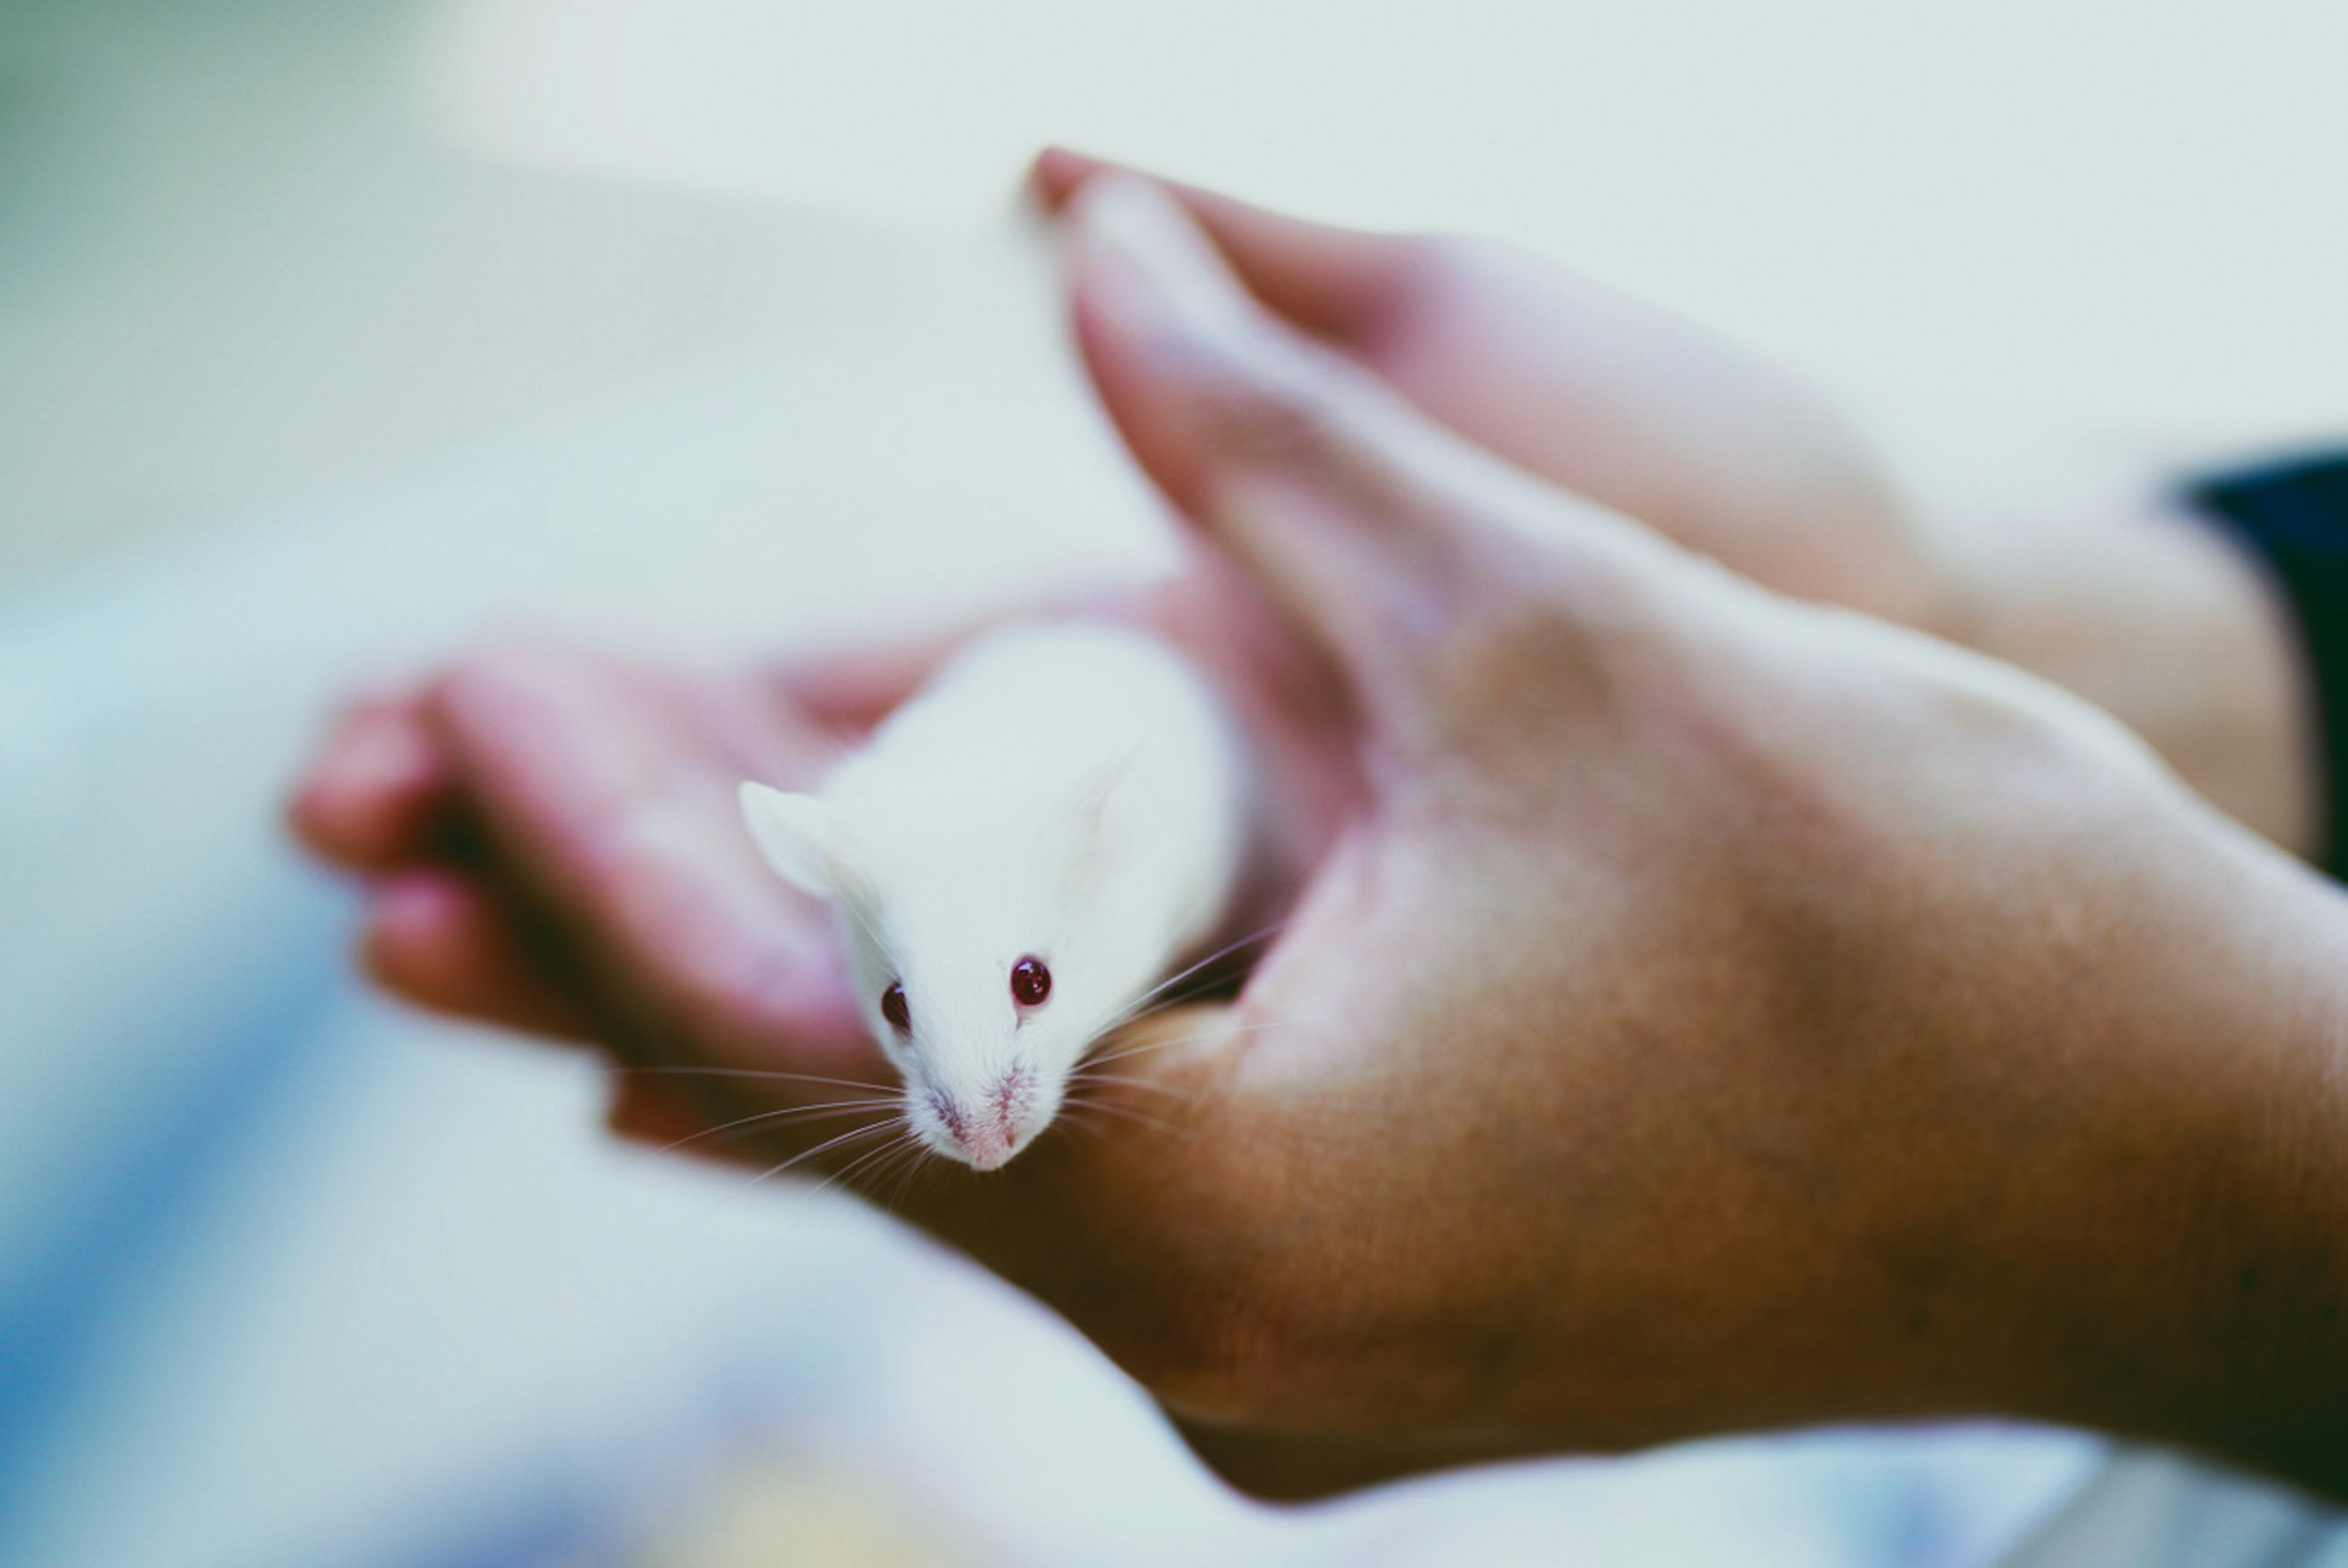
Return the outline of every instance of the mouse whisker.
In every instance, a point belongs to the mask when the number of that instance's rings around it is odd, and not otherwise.
[[[788,1122],[897,1107],[901,1102],[895,1096],[812,1105],[787,1107],[752,1114],[704,1129],[658,1147],[655,1152],[665,1153],[738,1129],[752,1126],[773,1127]]]
[[[907,1139],[904,1153],[893,1172],[898,1183],[887,1196],[890,1214],[904,1209],[904,1200],[913,1194],[913,1185],[937,1157],[928,1144],[918,1139]]]
[[[1162,1133],[1171,1134],[1181,1131],[1177,1124],[1128,1107],[1100,1101],[1075,1102],[1075,1108],[1082,1111],[1107,1114],[1140,1124]]]
[[[1067,1093],[1067,1103],[1097,1103],[1102,1097],[1123,1098],[1137,1091],[1147,1091],[1159,1094],[1162,1098],[1154,1103],[1161,1107],[1186,1107],[1196,1103],[1199,1091],[1191,1087],[1153,1083],[1120,1079],[1072,1080]]]
[[[835,1184],[868,1195],[874,1184],[894,1167],[894,1163],[911,1153],[916,1159],[928,1149],[912,1129],[909,1120],[899,1118],[897,1136],[857,1157],[811,1190],[819,1192]]]
[[[869,1199],[891,1213],[900,1212],[916,1179],[932,1156],[926,1144],[915,1137],[907,1139],[892,1163],[869,1178],[865,1189]],[[894,1185],[886,1200],[877,1197],[878,1185],[894,1176]]]
[[[1143,1015],[1155,1003],[1169,999],[1169,993],[1200,972],[1246,947],[1276,935],[1287,922],[1283,921],[1272,924],[1226,945],[1158,983],[1118,1011],[1099,1032],[1106,1033]]]
[[[1082,1111],[1084,1107],[1071,1107],[1071,1113],[1065,1114],[1054,1122],[1053,1130],[1066,1128],[1070,1135],[1080,1133],[1094,1141],[1104,1141],[1110,1135],[1107,1130],[1073,1112]]]
[[[858,1154],[808,1191],[818,1194],[836,1185],[845,1190],[857,1190],[857,1178],[901,1153],[903,1143],[901,1136]]]
[[[1087,1113],[1104,1111],[1101,1106],[1092,1105],[1076,1108],[1082,1113],[1064,1119],[1073,1132],[1077,1132],[1093,1141],[1113,1143],[1133,1135],[1134,1130],[1126,1124],[1138,1120],[1130,1116],[1117,1117],[1114,1122]],[[1175,1135],[1177,1130],[1159,1123],[1146,1123],[1146,1130],[1158,1135],[1169,1137]]]
[[[1082,1099],[1070,1099],[1064,1103],[1060,1113],[1051,1125],[1055,1128],[1064,1125],[1097,1135],[1105,1131],[1087,1118],[1087,1113],[1098,1109],[1099,1102]]]
[[[900,1214],[926,1163],[926,1151],[917,1147],[902,1163],[897,1175],[895,1186],[886,1199],[875,1199],[887,1212]]]
[[[1187,1097],[1191,1091],[1187,1088],[1126,1074],[1095,1072],[1080,1069],[1067,1075],[1066,1081],[1072,1085],[1103,1084]]]
[[[1254,1033],[1275,1025],[1279,1020],[1267,1019],[1241,1024],[1225,1024],[1179,1036],[1149,1039],[1105,1053],[1083,1058],[1085,1067],[1098,1067],[1159,1050],[1195,1044],[1210,1039],[1242,1036]]]
[[[1182,983],[1248,946],[1278,935],[1286,923],[1282,920],[1222,946],[1191,965],[1185,965],[1126,1005],[1117,1022],[1133,1021],[1159,1002],[1167,1002]]]
[[[887,1082],[870,1080],[858,1080],[747,1068],[622,1064],[609,1070],[615,1072],[632,1074],[664,1074],[743,1078],[872,1091],[884,1090],[890,1087]]]
[[[748,1184],[755,1184],[788,1171],[807,1161],[853,1140],[892,1130],[897,1124],[891,1121],[877,1121],[853,1129],[809,1148],[750,1177]]]

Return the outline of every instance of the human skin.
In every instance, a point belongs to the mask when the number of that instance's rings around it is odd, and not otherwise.
[[[1423,413],[1532,473],[1635,518],[1763,585],[1797,598],[1854,608],[1961,642],[2068,687],[2130,724],[2212,803],[2296,854],[2316,845],[2311,713],[2280,597],[2236,547],[2151,487],[2096,504],[1989,515],[1954,512],[1901,496],[1838,413],[1779,370],[1668,313],[1604,290],[1515,246],[1468,236],[1365,232],[1298,220],[1193,187],[1168,185],[1262,304],[1371,369]],[[1036,160],[1031,188],[1048,210],[1107,164],[1062,149]]]
[[[2348,1391],[2343,1256],[2348,1101],[2341,1044],[2348,914],[2333,890],[2193,795],[2129,731],[2048,684],[1878,618],[1801,604],[1735,576],[1607,506],[1500,461],[1248,298],[1195,229],[1145,185],[1091,180],[1074,218],[1070,283],[1086,364],[1134,455],[1244,581],[1211,567],[1165,609],[1203,651],[1269,746],[1289,831],[1266,895],[1289,918],[1235,1001],[1150,1020],[1099,1097],[1150,1120],[1041,1143],[1000,1173],[924,1167],[896,1197],[898,1210],[1059,1309],[1157,1394],[1208,1462],[1249,1490],[1292,1497],[1481,1457],[1599,1449],[1785,1422],[1998,1410],[2179,1441],[2348,1495],[2337,1414]],[[806,671],[792,683],[682,678],[544,645],[485,651],[416,693],[363,707],[323,755],[294,810],[313,843],[377,877],[369,941],[376,970],[419,1000],[598,1040],[627,1064],[717,1071],[633,1075],[617,1119],[646,1135],[822,1097],[743,1069],[875,1081],[825,917],[762,875],[730,810],[744,772],[788,783],[820,765],[823,733],[883,708],[922,659]],[[782,1132],[759,1150],[770,1161],[820,1139]]]

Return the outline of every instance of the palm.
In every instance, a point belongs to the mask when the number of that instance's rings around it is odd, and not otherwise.
[[[759,867],[737,823],[732,792],[744,776],[801,785],[885,711],[906,680],[942,650],[932,643],[740,678],[654,673],[576,648],[541,648],[520,659],[486,660],[451,679],[441,699],[469,757],[474,790],[458,809],[476,818],[483,846],[476,868],[530,932],[537,973],[622,1061],[624,1112],[651,1131],[767,1169],[789,1160],[873,1190],[909,1196],[925,1184],[882,1102],[892,1079],[845,991],[846,963],[829,915]],[[1111,608],[1181,642],[1222,686],[1265,764],[1269,847],[1217,941],[1251,961],[1363,797],[1358,749],[1341,687],[1324,663],[1234,576],[1205,566],[1139,600]],[[1142,1053],[1081,1088],[1074,1121],[1162,1120],[1159,1053]],[[531,688],[522,698],[593,725],[555,735],[545,719],[508,723],[514,682]]]

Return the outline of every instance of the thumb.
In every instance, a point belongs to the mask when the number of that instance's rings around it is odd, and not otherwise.
[[[1072,201],[1068,266],[1076,332],[1089,373],[1129,450],[1175,506],[1230,552],[1346,671],[1369,712],[1425,695],[1425,676],[1476,622],[1535,600],[1570,612],[1575,602],[1620,608],[1626,589],[1663,546],[1636,525],[1529,476],[1433,423],[1358,364],[1303,334],[1252,300],[1190,218],[1153,184],[1113,171],[1089,179]]]
[[[1255,299],[1310,334],[1343,347],[1432,419],[1531,473],[1634,518],[1753,579],[1799,597],[1844,603],[1919,624],[1933,611],[1900,499],[1860,436],[1817,393],[1722,336],[1493,241],[1352,230],[1301,220],[1203,189],[1149,176],[1199,225]],[[1063,210],[1078,189],[1117,166],[1056,147],[1035,159],[1031,188],[1048,210]]]
[[[1381,340],[1408,323],[1413,298],[1426,292],[1429,242],[1422,237],[1382,233],[1310,221],[1255,206],[1211,190],[1181,183],[1056,147],[1039,153],[1031,171],[1031,188],[1047,212],[1062,212],[1082,187],[1109,173],[1139,178],[1167,193],[1205,233],[1250,292],[1269,309],[1318,337],[1345,345],[1376,365]],[[1472,427],[1454,425],[1482,440]]]

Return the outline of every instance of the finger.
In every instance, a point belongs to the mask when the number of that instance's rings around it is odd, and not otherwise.
[[[682,679],[646,678],[642,688],[642,701],[681,721],[702,747],[705,770],[791,787],[810,787],[838,757],[839,741],[787,702],[778,702],[770,679],[761,672]]]
[[[975,629],[958,626],[953,630],[877,645],[831,649],[806,653],[786,661],[774,673],[782,695],[819,724],[851,734],[869,730],[915,692]]]
[[[1052,148],[1040,154],[1032,169],[1032,185],[1048,211],[1063,210],[1086,179],[1108,172],[1148,178],[1172,197],[1208,234],[1247,289],[1266,306],[1309,332],[1362,349],[1373,349],[1422,274],[1426,243],[1414,237],[1365,231],[1299,220],[1203,189],[1168,181],[1064,149]]]
[[[432,1010],[555,1039],[585,1040],[595,1037],[593,1023],[578,1003],[555,982],[518,929],[511,914],[477,883],[452,870],[431,868],[398,872],[371,894],[361,940],[362,963],[377,981],[404,999]]]
[[[595,982],[599,1022],[607,1017],[622,1046],[662,1059],[771,1067],[783,1058],[830,1072],[864,1065],[874,1052],[846,987],[839,948],[826,910],[782,885],[759,860],[733,803],[741,770],[634,682],[575,651],[541,645],[514,647],[469,661],[443,682],[438,710],[464,781],[512,882],[561,936]]]
[[[641,1077],[633,1077],[623,1068],[612,1079],[611,1098],[604,1117],[607,1130],[621,1140],[668,1159],[688,1159],[712,1165],[736,1167],[747,1164],[763,1168],[771,1163],[769,1147],[747,1148],[728,1141],[713,1139],[708,1135],[722,1125],[721,1118],[701,1109],[690,1094]]]
[[[1192,187],[1156,180],[1200,224],[1248,289],[1266,305],[1309,331],[1339,343],[1430,417],[1526,469],[1645,523],[1747,575],[1796,595],[1876,607],[1886,595],[1878,561],[1900,503],[1853,429],[1811,391],[1720,334],[1499,243],[1364,232],[1297,220]],[[1038,157],[1032,183],[1048,209],[1064,206],[1086,179],[1116,166],[1056,148]]]
[[[456,780],[448,761],[424,716],[420,693],[399,693],[362,699],[340,714],[298,782],[286,808],[289,825],[304,844],[322,857],[359,871],[379,871],[427,854],[457,816]]]
[[[688,1097],[669,1085],[623,1071],[613,1074],[605,1121],[610,1131],[626,1140],[661,1149],[675,1148],[684,1153],[712,1153],[705,1144],[692,1142],[711,1127],[710,1118],[699,1111]]]
[[[1250,299],[1180,210],[1148,183],[1111,174],[1087,184],[1073,206],[1071,278],[1078,336],[1096,384],[1135,457],[1179,509],[1200,523],[1347,666],[1370,709],[1407,692],[1437,644],[1534,589],[1553,599],[1622,597],[1630,561],[1653,547],[1623,520],[1531,480],[1418,415],[1365,371],[1303,336]]]

